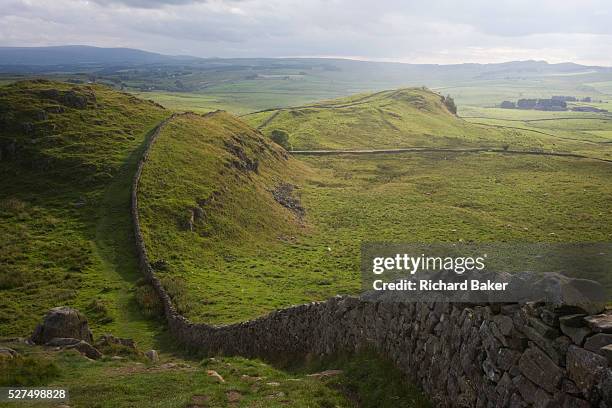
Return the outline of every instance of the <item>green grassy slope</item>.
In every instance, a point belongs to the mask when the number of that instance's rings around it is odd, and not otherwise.
[[[287,131],[290,136],[290,142],[294,150],[309,149],[392,148],[431,146],[450,147],[485,145],[500,146],[504,139],[513,136],[494,129],[487,131],[466,122],[452,114],[443,103],[440,95],[420,88],[385,91],[371,94],[362,94],[299,107],[255,113],[243,116],[247,122],[268,134],[275,129]]]
[[[162,362],[154,365],[145,360],[129,359],[113,360],[108,357],[94,361],[85,358],[73,350],[59,352],[36,346],[0,342],[2,346],[12,347],[26,357],[9,361],[0,359],[0,386],[43,386],[68,389],[70,407],[78,408],[223,407],[259,407],[263,408],[282,407],[310,408],[321,407],[348,408],[360,407],[367,408],[428,408],[432,406],[421,392],[407,382],[405,377],[391,362],[366,351],[350,357],[342,356],[312,361],[306,364],[295,362],[290,370],[275,368],[260,360],[237,357],[190,358],[185,359],[174,356],[163,357]],[[52,403],[21,401],[19,407],[59,406],[57,401]],[[310,374],[332,369],[341,370],[337,375],[319,376]],[[0,407],[15,407],[13,402],[0,402]],[[220,374],[222,382],[215,376]]]
[[[139,202],[142,230],[152,262],[163,260],[167,264],[159,269],[160,277],[171,291],[183,293],[190,298],[177,301],[180,310],[190,316],[205,317],[210,304],[217,313],[232,312],[232,303],[250,303],[254,313],[260,314],[285,305],[293,299],[278,292],[278,288],[270,285],[281,272],[249,268],[240,261],[242,257],[265,259],[273,253],[273,248],[289,240],[305,228],[298,214],[284,207],[275,200],[272,191],[285,183],[295,184],[308,173],[307,169],[277,146],[236,118],[221,111],[204,117],[191,114],[179,116],[164,128],[152,150],[141,177]],[[287,284],[293,276],[299,280],[304,278],[287,270],[285,277]],[[193,226],[188,225],[193,216]]]
[[[540,156],[452,153],[406,153],[393,155],[304,157],[300,160],[283,158],[280,150],[236,118],[223,112],[205,117],[191,115],[183,116],[163,130],[144,169],[140,202],[145,235],[152,260],[161,260],[158,273],[178,299],[179,306],[191,319],[213,323],[235,322],[254,317],[278,308],[347,293],[357,293],[360,287],[359,269],[360,243],[370,241],[417,242],[462,241],[490,242],[501,241],[530,242],[609,241],[612,237],[612,227],[604,221],[612,212],[612,189],[608,180],[612,172],[612,164],[590,160]],[[300,197],[306,214],[300,218],[275,202],[271,190],[283,183],[296,184],[295,195]],[[243,170],[231,164],[236,159],[227,144],[229,140],[243,149],[247,157],[259,160],[259,173]],[[192,231],[185,225],[197,206],[204,216],[195,219]]]
[[[263,111],[242,116],[246,121],[269,136],[276,129],[287,131],[289,135],[289,145],[295,150],[350,149],[374,149],[420,147],[468,148],[473,147],[570,153],[605,159],[612,159],[612,145],[607,138],[612,124],[608,115],[582,112],[544,112],[468,107],[462,110],[467,120],[451,114],[442,102],[440,94],[419,88],[412,88],[357,95],[299,107]],[[488,117],[496,114],[501,117],[516,118],[517,120],[498,120]],[[573,120],[555,120],[560,117],[571,117]],[[540,118],[553,119],[546,121],[533,121]]]
[[[18,82],[0,89],[0,145],[2,149],[0,194],[0,335],[27,335],[48,309],[60,305],[76,306],[90,316],[95,332],[110,331],[139,338],[153,330],[151,323],[143,320],[133,303],[132,284],[139,276],[134,260],[129,211],[130,182],[146,135],[170,113],[155,104],[99,86],[79,86],[47,81]]]
[[[378,401],[381,405],[366,404],[362,406],[393,406],[399,399],[408,407],[427,407],[426,399],[385,362],[364,355],[361,360],[330,362],[318,369],[346,367],[349,374],[329,380],[306,376],[312,371],[308,366],[287,372],[260,361],[236,357],[203,359],[180,352],[160,321],[144,317],[134,297],[140,274],[136,266],[130,214],[130,186],[147,137],[156,125],[170,114],[152,103],[99,86],[76,87],[58,82],[20,82],[0,89],[1,150],[0,215],[0,346],[18,350],[19,358],[0,361],[0,386],[46,386],[68,388],[71,407],[126,407],[243,406],[348,407],[372,385],[358,379],[374,375],[382,379],[387,395]],[[178,250],[188,243],[175,238],[175,226],[164,223],[174,216],[167,211],[193,203],[184,197],[214,198],[208,202],[210,228],[197,224],[197,232],[224,246],[236,241],[246,242],[301,228],[295,216],[267,197],[266,185],[285,179],[284,170],[300,173],[305,168],[237,120],[222,113],[205,118],[182,116],[167,127],[178,135],[206,127],[214,133],[208,141],[183,138],[179,157],[163,150],[164,168],[152,167],[166,183],[150,202],[156,225],[150,229],[171,239]],[[135,339],[141,351],[154,347],[160,351],[161,362],[154,364],[142,358],[88,360],[74,351],[61,352],[5,338],[28,335],[48,309],[59,305],[75,306],[86,314],[96,336],[104,332]],[[213,184],[208,171],[219,170],[219,184]],[[180,294],[180,281],[169,281],[174,294]],[[226,198],[230,204],[222,206],[230,213],[216,215]],[[261,181],[253,190],[244,179]],[[219,382],[208,370],[221,374],[226,382]],[[261,161],[257,171],[248,158]],[[361,368],[359,361],[367,362],[367,371]],[[342,391],[350,386],[350,398]],[[23,406],[41,406],[25,401]],[[202,170],[207,179],[197,178]],[[204,256],[190,261],[207,261]],[[175,258],[170,257],[170,265],[175,266]]]

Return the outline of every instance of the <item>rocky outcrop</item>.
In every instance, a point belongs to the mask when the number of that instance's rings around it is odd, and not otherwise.
[[[83,340],[89,343],[93,342],[93,337],[87,321],[86,317],[77,310],[72,308],[63,306],[51,309],[45,316],[42,323],[37,326],[31,337],[31,341],[37,344],[45,344],[55,338],[70,338]]]
[[[288,209],[294,213],[298,218],[302,219],[305,214],[305,210],[301,203],[299,197],[295,196],[294,191],[297,187],[295,185],[287,183],[282,183],[272,190],[272,194],[275,200],[284,207]]]
[[[138,181],[151,146],[159,134],[162,124],[150,138],[144,157],[140,162],[132,186],[132,213],[137,252],[141,271],[155,289],[162,303],[169,330],[177,340],[187,346],[207,353],[269,358],[328,354],[372,348],[391,359],[409,378],[429,395],[436,407],[556,407],[573,408],[589,407],[612,408],[612,372],[606,356],[608,346],[602,346],[599,354],[582,347],[587,343],[596,348],[606,343],[607,337],[593,337],[600,333],[611,333],[612,310],[601,311],[601,305],[582,301],[573,290],[558,292],[582,306],[564,307],[561,296],[548,303],[498,303],[466,304],[442,302],[386,302],[374,299],[366,300],[353,297],[336,297],[324,302],[315,302],[276,311],[260,318],[236,324],[217,326],[192,323],[178,313],[149,262],[138,219]]]
[[[0,360],[1,362],[4,358],[6,360],[10,360],[16,358],[19,354],[14,350],[10,348],[6,347],[0,347]]]

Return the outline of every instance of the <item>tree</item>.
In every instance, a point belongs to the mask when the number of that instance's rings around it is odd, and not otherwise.
[[[289,150],[289,136],[287,132],[283,130],[275,129],[271,131],[271,138],[273,141],[281,146],[286,149]]]
[[[443,95],[442,100],[442,101],[449,111],[455,115],[457,114],[457,107],[453,99],[449,94],[448,96],[444,97]]]

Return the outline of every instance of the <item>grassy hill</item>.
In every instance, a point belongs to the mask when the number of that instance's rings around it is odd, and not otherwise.
[[[343,147],[378,147],[361,128],[366,117],[378,117],[383,137],[461,146],[477,143],[498,143],[513,134],[528,144],[544,142],[519,133],[466,123],[446,111],[438,95],[422,90],[402,90],[353,97],[302,108],[304,116],[283,110],[274,116],[259,132],[240,119],[225,112],[178,115],[163,128],[144,167],[139,192],[141,220],[150,260],[180,311],[197,322],[224,323],[253,318],[280,307],[359,291],[359,243],[368,241],[425,242],[431,241],[606,242],[612,238],[612,226],[606,221],[612,213],[611,164],[600,161],[558,157],[438,152],[378,156],[356,155],[294,158],[265,135],[280,118],[290,133],[307,122],[321,131],[321,141]],[[137,300],[142,293],[134,256],[129,210],[129,186],[149,131],[171,114],[157,105],[98,85],[77,86],[47,81],[30,81],[0,87],[0,171],[0,336],[27,335],[49,307],[67,304],[77,307],[89,317],[96,335],[105,332],[136,339],[140,346],[160,348],[164,364],[149,366],[130,360],[89,362],[76,355],[34,350],[59,368],[45,384],[70,387],[74,406],[91,406],[91,395],[101,396],[99,406],[149,406],[153,394],[159,406],[183,406],[206,397],[211,404],[223,405],[240,394],[239,405],[350,406],[353,402],[338,390],[350,389],[353,398],[377,377],[381,394],[363,406],[426,406],[426,401],[377,358],[328,363],[324,368],[346,368],[347,373],[330,385],[307,377],[308,367],[289,373],[255,360],[221,358],[197,362],[193,356],[179,355],[158,320],[146,318]],[[249,379],[264,375],[280,386],[252,386]],[[206,374],[208,369],[216,370],[228,380],[222,385]],[[341,123],[343,132],[328,133],[325,123]],[[10,344],[27,355],[30,346]],[[442,138],[436,129],[458,132]],[[171,385],[176,393],[158,392]]]
[[[612,230],[603,220],[611,214],[609,177],[612,165],[593,160],[539,156],[437,152],[366,156],[353,155],[293,158],[284,156],[282,150],[238,119],[224,112],[205,116],[183,115],[163,130],[144,169],[140,197],[143,227],[151,258],[158,263],[158,272],[183,312],[192,319],[212,323],[229,323],[255,317],[277,308],[359,291],[360,243],[371,241],[416,242],[493,242],[498,241],[541,242],[609,241]],[[433,123],[445,116],[451,125],[462,122],[437,105],[428,119],[426,108],[419,112],[421,123]],[[300,213],[286,208],[274,198],[290,183],[292,198],[299,198]],[[369,111],[371,99],[378,100],[379,95],[352,97],[352,109],[361,104]],[[345,109],[327,109],[325,114],[347,120]],[[405,107],[405,98],[399,98],[396,105],[385,106],[390,112]],[[296,116],[286,129],[300,128],[303,116]],[[249,170],[239,163],[258,162],[258,171]],[[351,132],[339,133],[337,143],[351,137]],[[409,132],[412,122],[402,124]]]
[[[75,306],[91,315],[95,332],[104,330],[132,335],[149,332],[151,327],[141,317],[132,301],[132,284],[138,277],[131,249],[131,232],[129,224],[129,194],[130,182],[144,137],[170,113],[155,104],[100,86],[79,86],[47,81],[26,81],[0,88],[0,173],[0,277],[0,336],[28,334],[48,308],[63,304]],[[135,316],[135,322],[127,323],[131,315]]]
[[[211,304],[219,314],[226,310],[230,313],[237,296],[248,301],[257,315],[283,306],[293,299],[280,293],[269,285],[282,272],[274,270],[262,272],[260,267],[253,272],[241,261],[243,257],[265,259],[276,243],[289,242],[305,227],[299,204],[291,208],[294,197],[290,185],[299,184],[310,171],[298,161],[288,156],[285,151],[230,114],[219,112],[201,116],[190,114],[179,116],[164,128],[152,150],[142,175],[139,191],[141,223],[150,258],[160,264],[159,273],[166,286],[174,295],[180,310],[190,316],[201,313]],[[308,279],[287,270],[287,278]],[[227,313],[226,318],[236,317]]]
[[[137,300],[148,296],[136,266],[130,215],[130,185],[146,139],[154,127],[171,114],[157,105],[101,86],[79,86],[47,81],[26,81],[0,88],[0,172],[0,347],[11,347],[21,354],[13,360],[0,360],[0,386],[45,386],[69,388],[71,407],[145,407],[226,406],[307,407],[318,406],[351,407],[357,397],[365,407],[384,406],[428,407],[427,401],[391,364],[366,353],[350,360],[317,361],[307,365],[292,361],[292,371],[281,370],[261,361],[234,357],[207,358],[182,352],[168,335],[161,320],[150,315]],[[188,233],[220,244],[210,250],[232,259],[219,249],[233,242],[255,242],[282,234],[289,236],[302,226],[298,206],[291,211],[272,198],[266,186],[293,180],[287,173],[307,174],[306,167],[288,157],[284,151],[229,114],[219,113],[203,117],[185,114],[169,124],[166,131],[175,136],[170,147],[154,150],[143,182],[147,207],[141,210],[151,222],[146,230],[154,254],[171,242],[166,283],[181,307],[190,307],[201,299],[197,290],[187,294],[174,268],[179,260],[205,263],[207,254],[195,242],[180,238],[193,213],[185,214],[199,206],[206,211],[198,214]],[[161,362],[154,364],[138,356],[92,361],[71,350],[62,352],[27,344],[7,337],[28,336],[48,308],[67,304],[85,312],[96,336],[108,332],[135,340],[141,350],[153,347],[160,351]],[[308,373],[341,368],[345,373],[329,379],[309,378]],[[234,301],[221,295],[215,299],[221,307]],[[208,371],[213,370],[225,379],[222,383]],[[284,194],[285,204],[291,206],[290,195]],[[23,402],[23,406],[39,406],[35,403]],[[221,274],[213,284],[225,279]],[[369,391],[374,386],[381,395]],[[198,255],[190,259],[189,250]],[[203,133],[209,137],[192,137]]]
[[[552,120],[541,121],[535,128],[533,120],[527,125],[521,123],[471,117],[465,120],[451,113],[439,94],[420,88],[410,88],[358,95],[297,107],[262,111],[243,116],[244,120],[270,137],[275,130],[285,131],[289,137],[288,147],[294,150],[357,149],[384,149],[417,147],[438,148],[487,148],[525,151],[575,153],[596,158],[612,160],[612,147],[606,135],[610,128],[609,116],[601,114],[593,119],[593,114],[569,112],[564,115],[574,115],[573,127],[567,127],[569,121],[557,121],[554,112],[513,111],[506,109],[494,110],[509,115],[540,115]],[[470,113],[488,111],[493,109],[467,108]]]
[[[448,110],[440,95],[421,88],[411,88],[350,96],[299,107],[265,111],[244,116],[245,120],[265,133],[277,129],[289,132],[289,142],[294,150],[306,149],[389,148],[432,146],[460,146],[478,144],[491,141],[491,137],[485,137],[479,128],[460,119]]]

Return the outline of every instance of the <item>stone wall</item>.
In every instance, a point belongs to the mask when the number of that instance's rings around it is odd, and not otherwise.
[[[386,303],[368,302],[352,297],[336,297],[324,302],[315,302],[276,311],[254,320],[223,326],[192,323],[178,313],[149,263],[138,220],[138,181],[150,149],[166,122],[163,122],[151,135],[133,181],[132,212],[140,268],[157,292],[163,304],[169,330],[180,343],[209,353],[269,358],[321,355],[372,348],[389,358],[430,396],[436,407],[612,407],[612,370],[610,366],[612,347],[612,311],[608,310],[597,316],[580,315],[575,309],[536,304],[517,304],[463,305],[443,303]]]

